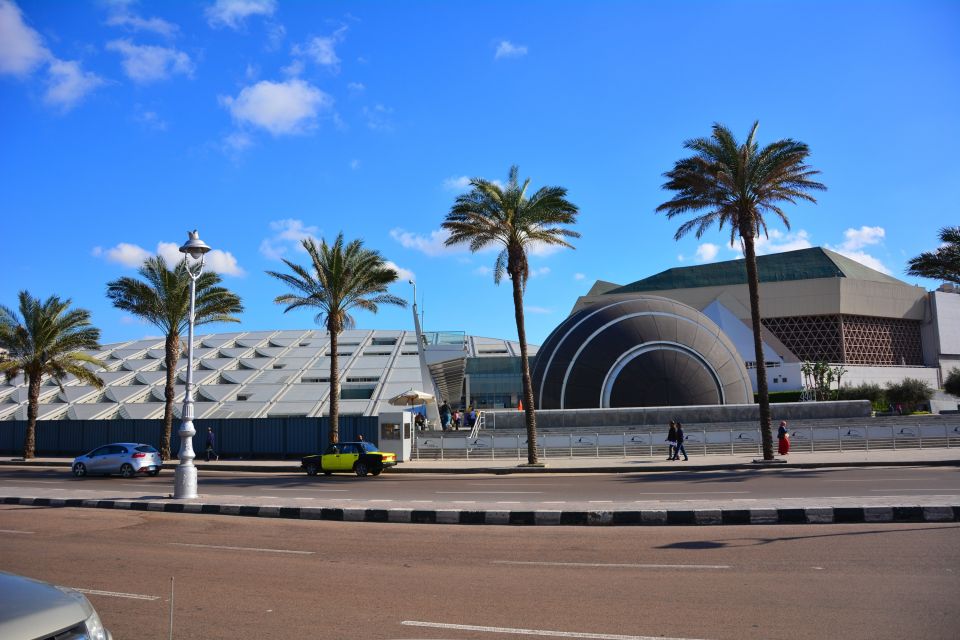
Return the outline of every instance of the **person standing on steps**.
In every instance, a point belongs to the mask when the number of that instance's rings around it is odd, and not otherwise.
[[[676,440],[677,430],[675,421],[670,421],[668,433],[666,440],[668,444],[668,456],[667,460],[669,461],[673,460],[676,448]]]
[[[685,437],[681,422],[676,422],[676,442],[675,453],[673,459],[675,461],[679,460],[679,456],[682,452],[685,461],[689,460],[683,444]]]

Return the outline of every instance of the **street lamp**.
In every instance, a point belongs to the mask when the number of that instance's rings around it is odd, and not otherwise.
[[[210,251],[210,247],[198,238],[198,231],[188,232],[188,241],[178,249],[185,254],[185,266],[190,279],[190,298],[187,353],[188,357],[186,385],[182,414],[182,422],[177,434],[180,438],[179,463],[175,471],[174,499],[193,499],[197,497],[197,470],[193,463],[195,456],[192,440],[196,432],[193,424],[194,412],[192,394],[193,388],[193,348],[196,281],[202,273],[204,254]],[[190,269],[190,261],[187,256],[198,262],[195,272]]]

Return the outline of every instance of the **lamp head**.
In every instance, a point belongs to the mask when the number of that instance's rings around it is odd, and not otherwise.
[[[409,284],[413,285],[415,284],[414,280],[411,279],[409,280],[408,281]]]
[[[179,251],[190,256],[195,259],[199,259],[205,254],[211,250],[211,248],[199,238],[197,229],[193,231],[188,231],[188,241],[178,249]]]

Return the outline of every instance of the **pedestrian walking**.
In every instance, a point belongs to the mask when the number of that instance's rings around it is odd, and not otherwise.
[[[681,422],[676,422],[676,445],[673,460],[675,461],[679,460],[679,456],[682,452],[685,461],[689,460],[683,444],[685,437]]]
[[[668,444],[668,461],[673,460],[676,448],[676,438],[677,434],[676,423],[675,421],[670,421],[668,433],[666,440]]]
[[[787,422],[784,420],[780,422],[777,435],[778,439],[778,454],[784,456],[788,455],[789,449],[790,448],[789,433],[787,426]]]
[[[207,432],[205,449],[206,461],[209,462],[212,456],[216,460],[220,460],[215,450],[216,446],[215,437],[212,427],[208,427]]]
[[[451,410],[447,402],[444,402],[441,406],[439,410],[441,422],[442,430],[446,431],[450,428],[451,414]]]

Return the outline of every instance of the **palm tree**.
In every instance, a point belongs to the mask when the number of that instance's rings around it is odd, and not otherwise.
[[[533,244],[550,245],[575,248],[564,239],[580,237],[577,232],[558,226],[575,224],[578,207],[566,199],[567,190],[562,187],[543,187],[528,198],[526,193],[530,182],[529,177],[521,185],[518,180],[518,166],[511,166],[506,186],[476,177],[470,181],[471,190],[457,197],[442,226],[451,233],[444,243],[449,246],[466,242],[474,253],[490,244],[502,248],[495,261],[494,280],[499,285],[505,271],[512,282],[515,317],[521,353],[523,396],[527,433],[528,464],[538,464],[536,422],[533,392],[530,375],[524,316],[523,297],[529,275],[528,252]]]
[[[794,203],[798,200],[817,202],[807,191],[827,189],[824,185],[810,179],[818,172],[805,163],[810,151],[805,143],[785,138],[760,149],[755,139],[759,122],[755,121],[745,142],[739,145],[730,130],[721,124],[713,124],[711,138],[698,138],[686,141],[683,146],[695,153],[691,156],[677,161],[673,169],[663,174],[667,179],[662,188],[677,192],[673,199],[658,206],[656,212],[666,212],[668,218],[691,213],[696,216],[681,225],[673,238],[678,240],[693,230],[698,240],[715,222],[721,230],[729,224],[731,244],[739,235],[745,258],[750,301],[764,460],[773,460],[768,387],[762,345],[755,238],[762,232],[766,236],[767,226],[764,216],[772,213],[789,229],[789,220],[779,205],[784,201]]]
[[[909,261],[908,275],[916,276],[960,284],[960,226],[942,228],[939,235],[942,245],[934,251],[922,253]]]
[[[165,337],[165,355],[164,364],[166,372],[165,387],[164,428],[160,449],[162,457],[170,459],[170,448],[175,390],[175,375],[181,352],[180,334],[189,327],[190,279],[184,258],[171,270],[162,256],[147,258],[138,271],[141,278],[123,277],[107,283],[107,296],[116,307],[144,320],[160,329]],[[195,326],[218,322],[240,322],[233,314],[243,312],[243,306],[240,297],[220,285],[221,277],[213,272],[204,272],[196,281]]]
[[[8,308],[0,305],[0,348],[7,352],[0,362],[0,368],[9,382],[22,373],[26,379],[28,387],[28,419],[23,458],[28,459],[35,457],[36,424],[39,406],[40,387],[43,376],[50,376],[63,391],[63,378],[71,374],[80,381],[98,388],[103,388],[103,381],[84,364],[106,367],[104,362],[81,351],[98,349],[100,332],[90,324],[90,312],[84,309],[70,309],[71,300],[52,296],[42,303],[24,290],[19,295],[19,314]]]
[[[330,336],[330,401],[329,416],[330,424],[329,441],[336,444],[339,440],[339,402],[340,390],[338,353],[338,338],[341,332],[356,326],[351,311],[361,310],[377,313],[379,304],[388,304],[406,307],[406,301],[387,292],[387,287],[398,279],[398,271],[389,267],[380,253],[364,247],[361,240],[353,240],[346,244],[342,231],[331,246],[324,239],[319,246],[310,238],[303,240],[302,245],[310,259],[310,264],[305,267],[284,259],[292,274],[266,272],[288,285],[294,292],[276,296],[274,303],[286,305],[284,312],[303,307],[316,308],[315,322],[324,324]]]

